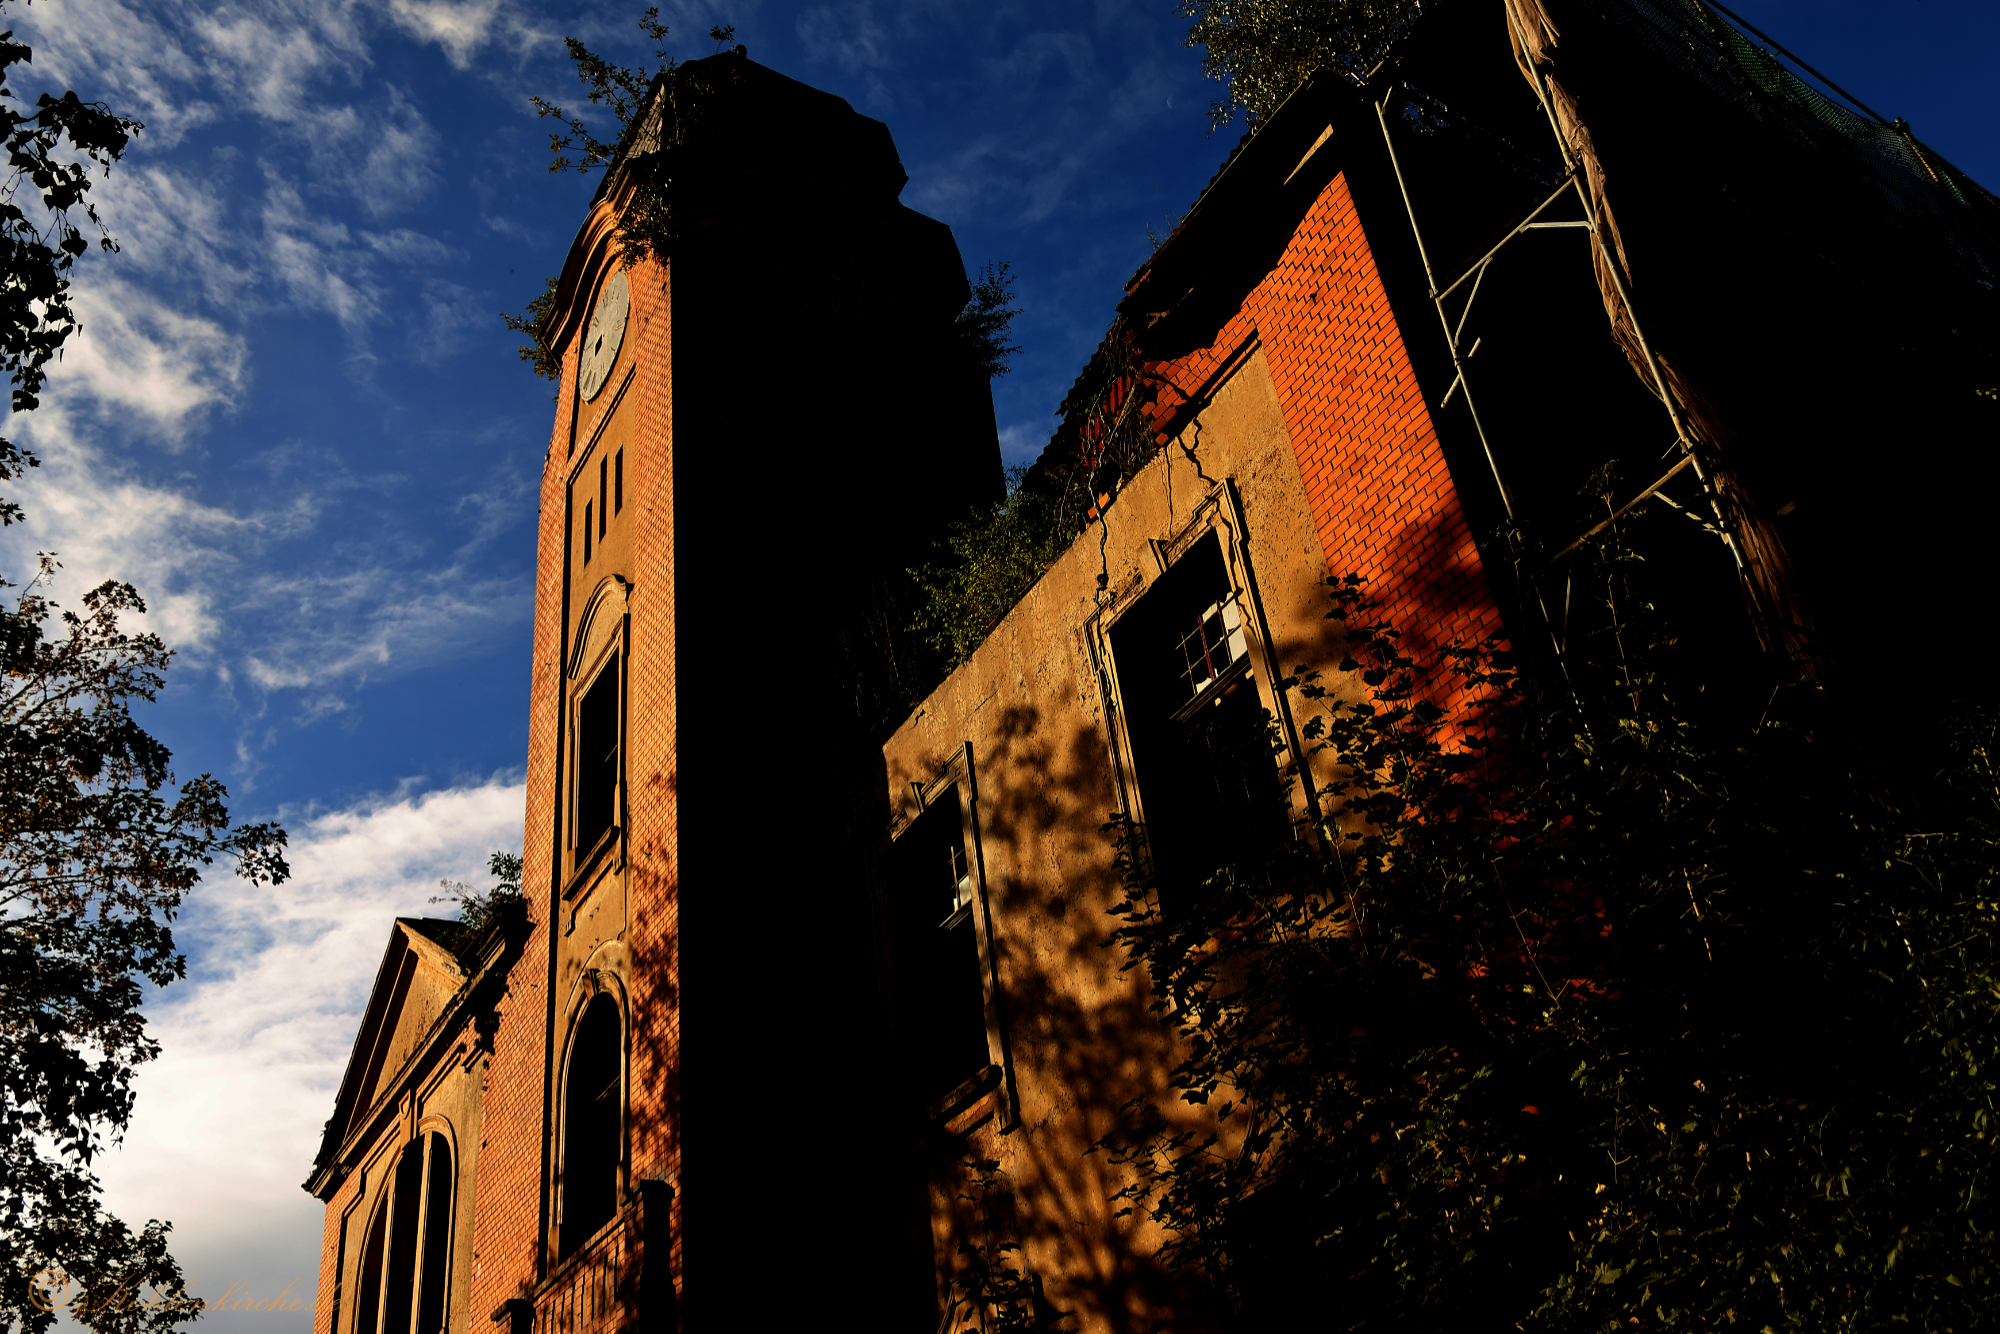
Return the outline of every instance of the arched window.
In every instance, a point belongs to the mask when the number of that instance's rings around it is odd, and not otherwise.
[[[377,1207],[364,1244],[355,1334],[444,1334],[448,1319],[449,1260],[454,1190],[452,1155],[446,1136],[434,1131],[406,1145],[392,1174],[390,1189]]]
[[[586,1008],[574,1031],[565,1084],[561,1170],[560,1256],[569,1256],[616,1214],[622,1133],[622,1024],[617,1004],[609,994],[599,994]]]

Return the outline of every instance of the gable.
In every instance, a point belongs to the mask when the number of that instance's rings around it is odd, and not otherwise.
[[[409,1061],[420,1052],[433,1027],[465,982],[465,972],[454,953],[432,936],[440,927],[456,925],[416,919],[397,919],[363,1014],[333,1114],[326,1128],[317,1162],[328,1164],[348,1137],[395,1094],[397,1084]]]

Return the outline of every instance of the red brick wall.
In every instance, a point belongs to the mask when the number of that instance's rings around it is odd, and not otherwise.
[[[541,1213],[550,939],[548,890],[560,868],[552,821],[558,782],[558,739],[561,720],[563,577],[566,565],[565,490],[573,394],[560,394],[541,490],[526,781],[526,815],[523,848],[523,882],[531,932],[498,1006],[499,1023],[485,1076],[477,1167],[471,1314],[475,1328],[505,1300],[525,1293],[536,1282]],[[574,381],[577,339],[564,358],[564,387]]]
[[[627,819],[630,825],[629,930],[634,1031],[630,1036],[629,1127],[633,1178],[680,1180],[677,869],[671,327],[667,274],[655,263],[632,269],[629,339],[636,341],[638,421],[627,461],[628,504],[636,505],[626,743]],[[564,519],[576,351],[571,347],[547,460],[541,498],[523,868],[533,932],[512,973],[487,1078],[477,1186],[476,1254],[472,1313],[481,1318],[535,1283],[542,1222],[550,935],[546,919],[550,886],[561,866],[552,823],[559,792],[558,739],[562,716],[563,582],[568,556]],[[680,1200],[673,1202],[673,1274],[679,1286]]]
[[[1344,174],[1331,181],[1297,229],[1281,257],[1209,348],[1157,367],[1174,384],[1192,391],[1255,329],[1269,363],[1330,574],[1359,573],[1412,650],[1500,635],[1502,626],[1436,433]],[[1159,410],[1175,407],[1169,392]]]
[[[631,271],[632,317],[638,340],[636,455],[627,484],[636,486],[631,655],[627,728],[627,771],[631,853],[629,942],[635,1019],[631,1038],[630,1147],[633,1176],[674,1183],[672,1273],[680,1285],[680,1072],[675,600],[675,556],[670,272],[655,262]]]
[[[314,1310],[314,1328],[317,1334],[334,1334],[332,1326],[334,1311],[333,1293],[338,1277],[340,1230],[342,1215],[355,1198],[361,1184],[359,1174],[350,1176],[334,1193],[327,1204]],[[342,1293],[343,1299],[346,1303],[354,1300],[352,1294]],[[213,1298],[214,1294],[201,1294]]]

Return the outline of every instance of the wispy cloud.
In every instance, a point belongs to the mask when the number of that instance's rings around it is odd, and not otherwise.
[[[53,393],[88,398],[104,417],[115,416],[132,435],[150,435],[172,446],[180,446],[211,409],[233,406],[245,385],[247,353],[246,340],[212,320],[174,309],[145,290],[115,277],[78,290],[74,299],[83,331],[69,341],[51,382]]]
[[[69,411],[55,406],[41,410],[16,428],[48,460],[18,488],[29,515],[25,523],[0,532],[0,556],[16,575],[30,567],[35,550],[59,552],[65,570],[56,592],[59,603],[110,577],[134,583],[150,605],[145,624],[185,654],[185,666],[250,683],[259,693],[312,692],[306,711],[320,717],[361,686],[480,654],[524,623],[531,611],[532,590],[526,575],[481,559],[503,495],[519,506],[527,484],[504,458],[490,466],[466,499],[446,508],[457,543],[419,541],[393,523],[347,536],[323,534],[326,513],[400,484],[394,479],[356,477],[321,459],[273,450],[262,505],[238,511],[196,499],[193,479],[145,479],[135,464],[96,447]],[[306,539],[315,543],[315,560],[286,559]],[[253,716],[267,712],[269,702],[250,706]]]
[[[455,69],[467,69],[475,56],[493,37],[502,8],[501,0],[389,0],[387,11],[397,25],[419,40],[438,43]]]
[[[110,578],[137,585],[150,607],[143,625],[199,660],[216,641],[222,623],[215,591],[235,569],[234,552],[255,521],[197,501],[184,492],[143,483],[124,465],[94,446],[61,407],[44,407],[19,432],[45,459],[44,466],[29,473],[16,491],[27,503],[28,521],[0,532],[7,576],[16,579],[30,568],[35,550],[58,553],[64,572],[51,594],[60,605],[75,605],[82,592]]]

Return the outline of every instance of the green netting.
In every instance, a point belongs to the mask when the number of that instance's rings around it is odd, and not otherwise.
[[[1941,226],[1959,257],[1991,284],[2000,274],[2000,200],[1918,141],[1902,121],[1886,123],[1822,92],[1746,33],[1695,0],[1606,0],[1602,11],[1609,22],[1664,61],[1759,120],[1782,129],[1798,146],[1842,161],[1868,181],[1886,205],[1900,213],[1921,213]]]

